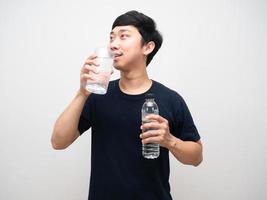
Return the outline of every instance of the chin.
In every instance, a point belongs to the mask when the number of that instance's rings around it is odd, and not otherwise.
[[[113,65],[114,68],[118,70],[121,68],[121,67],[117,65]]]
[[[123,68],[122,65],[116,64],[113,65],[115,69],[119,70]]]

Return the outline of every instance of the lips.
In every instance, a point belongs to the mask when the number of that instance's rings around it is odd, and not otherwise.
[[[113,54],[115,58],[122,56],[124,54],[122,52],[118,52]]]
[[[119,59],[123,54],[122,52],[117,52],[113,54],[114,56],[114,62],[117,62]]]

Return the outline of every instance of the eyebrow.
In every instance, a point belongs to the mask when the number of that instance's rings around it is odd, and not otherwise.
[[[130,30],[126,29],[121,29],[117,32],[121,33],[124,32],[132,32]],[[115,34],[112,30],[110,33],[111,36],[111,34]]]

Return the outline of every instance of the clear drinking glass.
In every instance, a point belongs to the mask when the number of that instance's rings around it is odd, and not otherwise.
[[[95,73],[91,71],[90,73],[92,73],[92,81],[91,79],[87,81],[86,88],[88,91],[97,94],[106,94],[110,78],[112,69],[113,61],[113,56],[111,50],[106,47],[100,47],[95,50],[95,52],[97,56],[97,61],[99,65],[97,68],[98,68],[98,73]]]

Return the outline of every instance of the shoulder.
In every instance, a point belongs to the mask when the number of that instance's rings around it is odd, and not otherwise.
[[[187,106],[185,101],[183,97],[176,91],[166,86],[161,83],[154,81],[154,90],[156,95],[156,99],[160,105],[169,109],[174,113],[176,114],[178,113],[182,113],[187,110]]]
[[[183,101],[183,97],[176,91],[164,85],[163,84],[153,80],[154,88],[154,90],[162,96],[166,97],[167,98],[171,101]]]
[[[107,93],[105,95],[101,95],[106,97],[109,96],[111,94],[119,92],[118,91],[118,85],[119,79],[115,79],[117,80],[113,80],[109,82],[108,87]]]
[[[113,89],[117,86],[119,79],[115,79],[117,80],[111,80],[109,83],[108,89]]]

